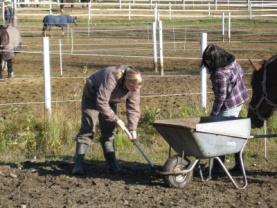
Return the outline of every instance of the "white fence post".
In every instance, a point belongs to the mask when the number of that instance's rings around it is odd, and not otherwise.
[[[88,37],[90,34],[90,29],[91,15],[91,0],[90,0],[88,6]]]
[[[17,7],[17,0],[13,0],[14,8],[16,11]]]
[[[158,72],[157,59],[157,36],[156,32],[157,28],[157,23],[155,20],[152,25],[152,32],[153,48],[153,57],[154,61],[153,59],[154,64],[155,72]]]
[[[49,13],[51,16],[52,12],[52,1],[50,1],[49,4]]]
[[[169,13],[170,21],[172,18],[172,13],[171,6],[171,2],[169,2]]]
[[[208,15],[210,18],[211,14],[211,10],[210,1],[208,4]]]
[[[59,50],[60,64],[60,76],[63,76],[63,68],[62,53],[62,42],[60,38],[59,41]]]
[[[163,53],[163,30],[162,21],[159,21],[159,39],[160,53],[159,52],[160,58],[160,70],[161,76],[164,76],[164,68]]]
[[[2,3],[2,23],[5,24],[5,4],[3,0]]]
[[[73,54],[74,48],[74,33],[72,28],[70,29],[71,31],[71,54]]]
[[[223,11],[222,16],[222,39],[224,43],[225,29],[225,14]]]
[[[129,2],[129,11],[128,20],[131,20],[131,2]]]
[[[228,16],[228,39],[230,43],[231,41],[231,14],[229,11]]]
[[[18,0],[12,0],[12,4],[13,14],[13,25],[16,26],[17,26],[17,4],[16,6],[17,2],[16,1]]]
[[[45,103],[45,109],[49,117],[49,114],[50,116],[52,111],[51,106],[51,83],[50,66],[50,61],[49,44],[49,37],[43,37],[43,55],[44,73],[44,85]]]
[[[158,17],[158,13],[157,4],[154,9],[154,21],[157,22]]]
[[[207,75],[206,68],[203,66],[201,66],[201,75],[200,73],[201,79],[201,106],[202,108],[206,108],[207,104]],[[201,43],[200,41],[201,47],[200,60],[202,60],[202,57],[203,53],[207,46],[207,33],[201,33]]]
[[[251,20],[252,18],[252,4],[250,0],[249,2],[249,16]]]

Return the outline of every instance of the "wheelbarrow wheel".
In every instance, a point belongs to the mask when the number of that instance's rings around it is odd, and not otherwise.
[[[180,188],[184,188],[192,179],[193,175],[193,173],[191,170],[190,172],[183,174],[175,175],[177,174],[167,175],[164,178],[166,184],[170,187]],[[167,172],[174,172],[184,170],[189,166],[188,161],[187,161],[183,158],[177,155],[168,159],[164,165],[164,171]]]

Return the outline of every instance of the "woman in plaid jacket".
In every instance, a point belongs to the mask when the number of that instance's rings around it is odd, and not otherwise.
[[[238,62],[236,61],[235,56],[214,44],[209,44],[206,48],[203,54],[202,59],[202,65],[206,67],[210,74],[210,77],[214,94],[214,101],[212,109],[211,116],[234,117],[238,117],[241,109],[243,105],[248,98],[247,88],[246,87],[243,80],[243,72],[242,68]],[[239,153],[235,154],[235,166],[232,170],[240,170]],[[216,163],[214,167],[214,171],[218,170],[218,164]],[[225,157],[220,158],[224,161]]]

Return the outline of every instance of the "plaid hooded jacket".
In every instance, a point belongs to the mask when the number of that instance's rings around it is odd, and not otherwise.
[[[212,82],[212,85],[214,93],[214,101],[211,115],[216,116],[221,112],[238,106],[244,103],[248,99],[248,95],[246,87],[243,80],[243,71],[240,65],[235,61],[230,64],[230,65],[216,69],[211,75],[210,78]]]

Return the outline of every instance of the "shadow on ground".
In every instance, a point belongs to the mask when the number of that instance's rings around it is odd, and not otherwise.
[[[41,176],[51,175],[53,176],[66,175],[71,177],[82,178],[99,178],[108,179],[114,181],[118,180],[123,181],[127,184],[134,184],[149,185],[153,186],[154,185],[160,185],[164,186],[163,179],[157,175],[156,171],[161,168],[157,165],[155,168],[151,168],[148,164],[133,162],[119,161],[120,166],[123,171],[119,174],[113,174],[109,173],[108,169],[104,161],[98,161],[94,160],[86,161],[84,165],[85,169],[85,175],[81,176],[75,176],[71,174],[74,163],[72,161],[54,160],[56,161],[51,160],[51,161],[38,162],[26,161],[21,163],[22,169],[29,170],[32,172],[37,172]]]

